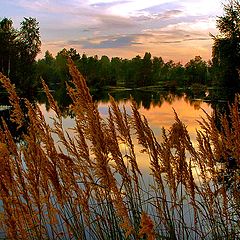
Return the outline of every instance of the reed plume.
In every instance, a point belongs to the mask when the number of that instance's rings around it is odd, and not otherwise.
[[[65,129],[63,118],[63,114],[45,82],[42,80],[43,87],[54,116],[51,127],[44,117],[38,104],[19,98],[10,80],[1,74],[0,79],[9,94],[9,101],[12,106],[11,117],[18,130],[24,126],[27,130],[22,132],[18,142],[13,136],[5,120],[1,118],[0,137],[0,198],[4,207],[0,210],[0,228],[8,239],[134,239],[238,239],[240,234],[239,188],[240,181],[239,174],[240,144],[239,98],[237,96],[234,104],[229,106],[230,116],[221,115],[221,129],[217,126],[214,115],[206,115],[199,122],[200,128],[197,132],[197,146],[193,145],[186,126],[173,110],[175,121],[169,129],[162,129],[162,141],[158,141],[145,117],[141,115],[135,102],[131,100],[131,114],[127,114],[125,107],[121,109],[111,96],[108,117],[104,120],[99,113],[97,103],[93,101],[85,80],[71,60],[68,59],[69,71],[72,78],[71,83],[65,84],[72,101],[71,110],[73,111],[75,124],[71,129]],[[141,145],[141,153],[149,164],[150,185],[146,184],[138,161],[135,144]],[[230,168],[228,160],[229,155],[236,160],[235,168]],[[225,166],[219,170],[219,162]],[[138,143],[133,142],[136,136]]]

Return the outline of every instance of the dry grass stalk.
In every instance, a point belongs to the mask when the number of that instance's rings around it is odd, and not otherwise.
[[[105,125],[102,123],[96,104],[93,102],[88,89],[85,81],[71,61],[69,59],[69,66],[70,72],[73,78],[73,83],[76,89],[77,90],[68,87],[70,96],[72,99],[74,104],[73,107],[82,130],[84,134],[88,139],[91,143],[91,149],[94,157],[93,168],[94,172],[94,176],[99,180],[100,187],[104,189],[107,202],[108,201],[112,201],[117,213],[118,217],[123,220],[122,226],[125,230],[127,234],[131,228],[131,223],[129,219],[128,213],[123,201],[120,190],[118,189],[117,184],[110,167],[109,162],[109,153],[106,141],[107,137],[104,133],[105,129]]]
[[[7,89],[8,94],[9,94],[8,98],[11,105],[12,105],[11,120],[17,124],[17,129],[18,129],[23,126],[23,122],[25,117],[22,111],[21,110],[20,103],[20,99],[17,94],[14,85],[12,85],[10,79],[5,76],[0,72],[0,81],[5,89]]]
[[[151,240],[155,240],[156,238],[154,230],[154,224],[152,220],[148,215],[147,213],[143,212],[142,211],[141,220],[141,228],[139,232],[139,236],[142,237],[146,237],[146,239]]]
[[[236,160],[239,167],[240,146],[239,99],[230,108],[230,117],[221,116],[222,129],[218,129],[213,116],[208,115],[200,121],[201,131],[197,132],[198,148],[193,147],[186,127],[175,114],[175,122],[169,130],[163,129],[161,143],[158,142],[146,119],[138,111],[136,104],[132,100],[132,116],[128,116],[124,107],[122,112],[114,99],[110,97],[109,117],[104,121],[100,116],[97,106],[93,101],[85,81],[70,59],[69,68],[73,86],[67,86],[69,94],[73,101],[72,108],[75,114],[74,137],[64,129],[61,112],[45,83],[43,84],[51,109],[56,113],[52,127],[49,126],[38,106],[25,99],[26,114],[22,109],[14,88],[6,77],[0,75],[1,81],[9,93],[10,102],[13,106],[12,118],[19,129],[26,120],[26,116],[29,123],[26,132],[22,134],[22,141],[17,144],[3,119],[0,131],[0,198],[4,204],[0,225],[9,239],[153,239],[207,239],[211,238],[234,239],[239,237],[239,185],[240,181],[238,169],[229,171],[228,183],[219,183],[218,160],[222,157],[226,158],[230,153]],[[144,189],[142,176],[137,161],[133,140],[136,135],[143,152],[148,156],[152,177],[152,183],[148,190]],[[121,143],[126,147],[125,152],[120,149]],[[130,169],[125,161],[128,156]],[[58,141],[52,137],[56,134]]]

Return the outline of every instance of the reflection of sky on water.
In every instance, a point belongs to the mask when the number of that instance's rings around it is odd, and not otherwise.
[[[196,148],[196,129],[200,129],[197,120],[201,120],[201,116],[205,115],[201,108],[205,110],[207,113],[211,113],[212,109],[207,103],[203,102],[199,102],[191,103],[184,98],[179,98],[171,103],[165,102],[160,106],[156,105],[155,106],[151,105],[150,109],[146,109],[141,105],[139,108],[139,112],[146,117],[152,130],[153,130],[158,141],[161,142],[161,131],[162,127],[169,129],[174,122],[174,109],[178,115],[180,119],[186,126],[193,144]],[[136,153],[141,170],[145,173],[149,168],[149,160],[147,155],[140,152],[142,148],[137,143],[137,139],[133,138],[134,145]],[[108,115],[109,103],[98,101],[98,108],[101,116],[104,120]],[[54,113],[51,111],[46,111],[45,106],[40,104],[40,109],[41,109],[48,123],[52,126],[52,118],[54,117]],[[69,117],[63,119],[64,126],[67,131],[73,134],[72,130],[69,130],[75,125],[74,120]],[[120,101],[119,104],[120,109],[123,109],[123,105],[124,106],[128,114],[131,114],[131,105],[130,101]],[[122,145],[122,149],[124,153],[124,149]]]
[[[139,107],[139,112],[146,117],[148,121],[150,126],[154,132],[157,138],[159,139],[161,132],[162,127],[169,129],[174,122],[174,109],[178,115],[180,119],[186,126],[192,140],[194,141],[196,135],[196,131],[199,127],[197,120],[199,120],[205,115],[202,109],[204,109],[207,113],[211,113],[212,109],[207,103],[198,101],[193,104],[183,98],[180,98],[171,103],[165,102],[160,106],[151,105],[150,109],[147,109],[142,106]],[[100,115],[107,118],[108,112],[108,108],[109,104],[105,102],[100,102],[98,103]],[[124,105],[127,111],[127,113],[131,114],[131,105],[130,101],[125,101],[124,104],[120,101],[120,109]]]
[[[161,107],[151,107],[150,111],[143,108],[140,109],[140,113],[144,115],[148,120],[151,127],[155,134],[158,134],[160,129],[163,127],[167,129],[169,129],[174,122],[174,109],[180,119],[186,126],[192,140],[194,141],[196,134],[196,129],[200,127],[199,126],[196,120],[200,120],[201,116],[204,116],[203,110],[194,108],[194,106],[190,105],[190,103],[185,101],[183,98],[181,98],[171,104],[164,102]],[[202,102],[201,106],[205,111],[209,113],[211,112],[211,108],[206,103]]]

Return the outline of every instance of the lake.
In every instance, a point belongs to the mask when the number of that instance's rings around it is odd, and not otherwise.
[[[162,128],[170,129],[175,120],[174,111],[175,110],[182,122],[186,125],[193,144],[195,146],[196,138],[196,129],[199,129],[199,125],[197,121],[202,119],[200,118],[205,116],[204,110],[207,114],[211,114],[216,106],[221,109],[227,105],[227,99],[220,99],[213,101],[209,101],[209,92],[203,93],[200,97],[198,94],[195,98],[193,94],[190,96],[182,91],[176,92],[167,91],[162,89],[157,91],[129,90],[114,90],[102,92],[100,94],[92,93],[93,97],[97,103],[100,114],[105,120],[108,116],[109,100],[108,94],[112,95],[118,103],[121,109],[124,105],[128,114],[131,115],[131,104],[130,97],[133,97],[137,103],[140,113],[146,117],[150,126],[154,133],[156,138],[161,142],[161,136]],[[63,121],[65,129],[68,130],[74,126],[74,118],[69,116],[69,111],[68,104],[61,104],[61,109],[64,113],[64,119]],[[133,138],[138,159],[140,167],[143,171],[147,171],[149,168],[149,163],[143,160],[145,155],[139,153],[141,149],[137,142],[136,138]],[[42,101],[39,105],[49,124],[53,124],[51,119],[54,117],[53,111],[49,110],[49,106]],[[62,98],[57,101],[62,103]]]
[[[199,129],[198,120],[205,116],[205,113],[211,114],[214,110],[217,114],[227,110],[227,100],[231,102],[231,98],[227,99],[223,90],[217,94],[217,90],[210,89],[200,93],[189,91],[168,91],[161,89],[155,89],[155,91],[148,89],[130,90],[114,89],[104,92],[92,92],[93,97],[97,104],[99,112],[104,121],[108,116],[109,100],[108,94],[110,93],[117,101],[121,109],[125,107],[127,113],[131,116],[131,106],[130,95],[135,100],[140,113],[146,117],[158,141],[162,143],[162,128],[170,129],[174,121],[174,109],[179,117],[186,126],[193,144],[196,148],[196,129]],[[182,197],[184,193],[185,182],[178,182],[176,192],[180,204],[179,205],[172,201],[172,196],[169,189],[170,179],[165,177],[167,173],[162,169],[161,175],[163,175],[165,192],[169,205],[169,209],[174,209],[171,216],[174,220],[179,219],[183,220],[183,227],[186,223],[191,230],[194,223],[192,219],[194,215],[194,205],[192,209],[189,201],[192,195],[187,195],[186,199]],[[142,148],[137,144],[137,140],[134,134],[132,139],[137,161],[144,177],[139,179],[144,181],[149,188],[146,192],[144,187],[138,189],[142,191],[142,196],[145,199],[144,206],[149,209],[149,213],[154,215],[158,214],[152,204],[150,196],[154,196],[155,192],[151,180],[153,180],[152,175],[149,174],[149,157],[146,156],[146,153],[141,153]],[[63,113],[63,125],[65,130],[69,132],[71,138],[74,134],[71,128],[74,127],[74,114],[70,111],[68,98],[53,91],[53,93]],[[40,93],[41,97],[34,99],[39,106],[50,127],[53,123],[54,113],[50,110],[45,98]],[[3,103],[1,109],[0,114],[5,117],[6,121],[10,124],[9,117],[9,108]],[[190,169],[193,175],[197,185],[199,180],[199,175],[197,175],[198,167],[190,164]],[[210,203],[204,198],[205,194],[205,187],[195,199],[198,201],[206,200],[206,209]],[[119,144],[120,149],[124,160],[128,161],[127,154],[124,154],[125,148],[124,144]],[[102,190],[101,185],[98,185],[98,177],[93,174],[94,186],[99,186],[100,194]],[[206,223],[201,233],[206,235],[211,227]],[[114,175],[118,183],[122,187],[122,180],[116,171]],[[202,227],[201,223],[205,215],[202,215],[202,211],[198,212],[200,227]],[[182,171],[175,171],[177,181],[177,176],[181,176],[181,180],[185,180]],[[216,198],[217,203],[222,204],[221,199],[221,192],[212,192],[212,194],[219,193],[220,195],[219,199]],[[202,239],[195,236],[196,232],[190,232],[193,239]],[[61,148],[61,144],[57,142],[58,139],[53,135],[56,144]],[[99,205],[94,205],[90,202],[90,206],[95,208]],[[33,159],[29,162],[30,166],[36,155],[34,155]],[[171,160],[178,160],[178,154],[176,157]],[[90,196],[95,201],[94,194]],[[68,171],[69,165],[64,170]],[[14,132],[14,126],[10,129]],[[209,182],[211,188],[213,182]],[[123,196],[128,192],[122,192]],[[95,217],[95,209],[92,216]],[[188,233],[182,232],[183,236]],[[202,160],[205,161],[205,154]],[[173,147],[170,151],[175,151]],[[155,220],[160,221],[157,217]],[[23,164],[24,169],[27,168]],[[77,173],[81,175],[81,171]],[[214,187],[218,187],[217,183]],[[62,175],[64,177],[69,175]],[[103,194],[103,201],[105,201]],[[175,230],[178,232],[178,228]],[[159,196],[162,197],[161,193]]]
[[[197,121],[201,119],[201,117],[205,117],[204,111],[210,115],[214,110],[216,114],[223,113],[228,107],[228,102],[233,102],[234,96],[236,91],[232,89],[225,89],[211,88],[202,90],[202,89],[164,89],[156,87],[137,89],[121,89],[111,88],[106,91],[92,91],[91,93],[94,99],[97,103],[100,114],[103,118],[107,118],[109,105],[109,93],[116,100],[122,109],[123,105],[126,109],[128,114],[131,115],[131,103],[130,98],[132,97],[137,104],[140,113],[145,116],[148,121],[150,126],[154,133],[156,138],[161,142],[161,129],[164,128],[169,129],[174,122],[174,109],[182,122],[186,125],[193,144],[195,144],[196,133],[196,129],[199,129],[199,125]],[[67,131],[75,125],[73,116],[69,108],[71,102],[69,98],[66,94],[66,89],[59,88],[52,92],[52,93],[63,113],[64,126]],[[51,118],[55,116],[49,108],[45,94],[41,92],[35,95],[33,101],[38,103],[47,121],[50,123],[52,122]],[[0,113],[10,124],[9,112],[10,112],[5,98],[1,98],[0,106]],[[9,128],[12,129],[14,135],[17,134],[11,123]],[[143,165],[145,164],[141,161]]]
[[[127,111],[131,116],[131,104],[130,97],[132,97],[137,104],[140,113],[146,117],[150,126],[154,132],[157,139],[161,142],[161,129],[164,128],[169,129],[174,122],[174,109],[182,122],[186,125],[192,141],[194,143],[196,135],[196,129],[199,129],[198,120],[205,116],[204,111],[210,114],[214,111],[217,113],[223,113],[228,107],[228,101],[233,103],[234,96],[236,91],[232,89],[205,89],[204,91],[196,89],[164,89],[156,87],[150,87],[152,88],[136,89],[118,89],[112,88],[107,91],[91,91],[93,98],[97,103],[100,114],[104,119],[108,116],[109,100],[109,93],[117,101],[120,107],[125,106]],[[69,110],[69,106],[71,102],[69,98],[66,94],[66,89],[59,88],[52,93],[63,113],[64,125],[66,129],[72,128],[74,124],[74,120],[72,114]],[[45,94],[40,92],[31,100],[38,103],[44,115],[49,123],[52,122],[50,118],[54,117],[53,114],[49,108]],[[10,123],[9,114],[9,110],[5,96],[1,94],[0,105],[0,115],[6,119],[8,123]],[[10,126],[13,130],[15,135],[14,127]]]

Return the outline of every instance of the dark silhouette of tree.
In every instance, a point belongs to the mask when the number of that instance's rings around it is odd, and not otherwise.
[[[142,74],[141,81],[140,81],[142,86],[147,86],[152,85],[152,63],[151,54],[150,52],[146,52],[142,60]]]
[[[142,77],[142,60],[141,56],[137,55],[137,56],[131,59],[132,60],[127,60],[126,59],[124,68],[126,69],[125,82],[126,86],[132,87],[136,87],[136,86],[140,87],[143,86]]]
[[[56,60],[53,56],[49,51],[46,51],[45,54],[44,58],[37,61],[36,68],[37,75],[37,79],[40,79],[41,76],[47,84],[52,88],[55,84],[60,82],[60,75],[58,71],[60,65],[59,63],[57,67]],[[65,63],[66,65],[66,62]]]
[[[47,50],[45,53],[44,59],[46,63],[46,64],[50,65],[53,64],[54,60],[54,58],[52,54]]]
[[[195,58],[190,60],[185,66],[186,70],[186,73],[188,77],[188,82],[190,85],[194,83],[206,84],[208,67],[207,63],[199,56],[195,56]]]
[[[87,72],[88,58],[86,54],[84,53],[83,53],[81,58],[79,62],[79,69],[81,73],[82,75],[83,73],[83,75],[87,80]]]
[[[162,58],[160,57],[153,57],[152,64],[152,80],[153,84],[158,84],[160,82],[162,73],[162,70],[164,66],[164,62]]]
[[[41,43],[40,39],[39,24],[35,18],[26,18],[21,22],[21,26],[19,30],[13,28],[13,23],[11,19],[5,18],[0,21],[0,66],[1,66],[0,70],[11,79],[12,82],[15,83],[17,88],[22,91],[24,90],[28,90],[36,85],[35,70],[35,59],[37,55],[40,51]]]
[[[213,48],[213,56],[212,61],[214,70],[212,71],[216,74],[215,79],[215,83],[228,86],[233,87],[239,86],[240,55],[240,4],[239,0],[231,0],[226,4],[224,6],[224,15],[217,18],[217,27],[221,33],[218,35],[213,37],[214,41]],[[219,78],[222,79],[222,82],[219,82]]]
[[[34,62],[35,59],[40,50],[41,45],[39,24],[35,18],[24,18],[24,21],[21,22],[21,26],[18,37],[18,42],[22,56],[21,57],[30,63]]]
[[[65,81],[69,81],[69,75],[66,63],[67,56],[72,58],[78,68],[85,78],[90,89],[99,90],[110,87],[119,87],[136,88],[157,85],[160,87],[165,87],[175,89],[178,87],[186,87],[196,82],[202,84],[207,83],[208,73],[208,64],[199,56],[197,56],[188,63],[185,67],[180,63],[176,63],[171,60],[165,63],[161,57],[152,57],[150,52],[146,52],[143,58],[138,55],[131,59],[123,59],[118,57],[114,57],[110,60],[108,56],[104,55],[99,59],[97,55],[88,57],[84,52],[81,56],[75,49],[71,48],[70,50],[62,49],[57,55],[55,59],[48,50],[45,54],[45,57],[37,62],[38,75],[43,77],[47,83],[53,86],[60,83],[62,87]]]
[[[107,56],[103,55],[99,61],[100,67],[100,73],[99,77],[100,85],[101,85],[105,86],[110,85],[111,81],[110,74],[110,60]],[[113,85],[115,85],[114,82]]]
[[[100,84],[99,77],[99,65],[98,56],[96,55],[93,57],[88,57],[85,65],[87,78],[86,78],[88,86],[91,87],[97,88],[101,86]],[[84,61],[82,61],[80,62],[84,63]],[[82,60],[84,60],[84,58],[82,58]],[[84,55],[82,56],[84,57]]]
[[[124,85],[124,73],[122,59],[118,57],[115,57],[111,59],[111,81],[116,85],[120,85],[120,87],[123,83]]]
[[[16,37],[17,35],[15,29],[13,28],[13,24],[12,20],[7,18],[3,18],[0,22],[0,70],[4,75],[9,76],[11,71],[12,65],[14,65],[13,61],[14,61],[13,57],[16,53]]]
[[[67,54],[70,58],[71,56],[71,59],[75,62],[80,60],[80,55],[77,51],[76,49],[72,48],[70,48],[67,52]]]

